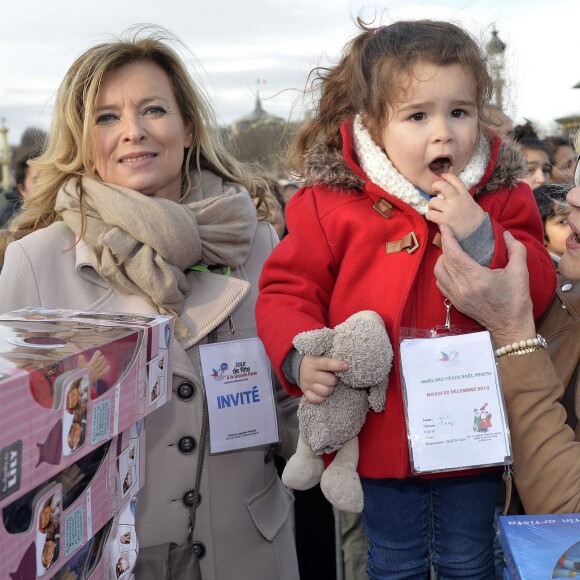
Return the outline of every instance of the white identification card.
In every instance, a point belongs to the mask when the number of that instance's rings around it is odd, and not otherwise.
[[[200,345],[199,350],[208,406],[210,429],[210,453],[218,453],[274,443],[279,441],[276,410],[269,363],[262,343],[258,337],[240,340]]]
[[[511,463],[511,446],[504,403],[499,382],[493,349],[489,333],[485,331],[470,334],[446,335],[436,338],[403,340],[400,345],[403,389],[412,468],[415,473],[423,473],[452,470]]]

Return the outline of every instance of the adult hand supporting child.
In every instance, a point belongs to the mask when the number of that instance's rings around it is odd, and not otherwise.
[[[458,310],[475,319],[489,330],[497,345],[501,346],[521,339],[522,336],[531,337],[535,336],[535,331],[529,287],[529,279],[526,263],[526,247],[508,232],[503,232],[508,253],[509,261],[504,269],[489,269],[479,265],[463,251],[447,226],[444,223],[441,227],[441,236],[443,252],[435,266],[434,273],[437,279],[437,285],[445,297],[449,299]]]
[[[439,225],[444,224],[448,225],[457,239],[463,239],[473,232],[481,223],[485,215],[483,210],[472,197],[459,177],[451,173],[443,173],[440,179],[433,183],[432,191],[435,196],[428,202],[429,209],[425,215],[426,219]]]

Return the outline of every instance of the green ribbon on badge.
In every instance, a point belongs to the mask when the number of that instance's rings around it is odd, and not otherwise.
[[[201,263],[195,265],[190,267],[189,270],[196,271],[198,271],[208,273],[216,273],[209,267]],[[230,276],[231,274],[231,267],[227,264],[225,272],[225,276]],[[215,269],[224,267],[222,266],[214,266]]]

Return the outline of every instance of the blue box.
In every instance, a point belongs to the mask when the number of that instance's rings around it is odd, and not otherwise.
[[[503,549],[507,572],[506,578],[513,580],[546,580],[552,578],[580,578],[580,514],[543,514],[545,515],[503,516],[499,517],[499,539]]]

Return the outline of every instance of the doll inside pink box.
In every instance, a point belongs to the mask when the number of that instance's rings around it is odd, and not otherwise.
[[[138,548],[134,524],[134,496],[140,487],[140,477],[135,475],[139,469],[139,444],[142,427],[141,420],[117,439],[106,443],[91,452],[1,510],[2,524],[4,530],[0,529],[0,546],[11,553],[4,571],[14,578],[32,578],[51,575],[68,561],[65,545],[70,543],[71,532],[74,541],[78,541],[77,534],[66,525],[66,519],[81,511],[81,520],[87,519],[87,530],[81,522],[81,543],[89,542],[97,550],[99,538],[95,542],[86,536],[90,527],[89,518],[96,531],[104,525],[106,520],[117,508],[119,500],[122,507],[118,519],[124,524],[113,531],[118,536],[114,541],[115,562],[108,564],[114,568],[117,560],[124,562],[120,554],[128,553],[134,565]],[[116,484],[103,495],[98,493],[111,479],[110,467],[114,469]],[[131,491],[124,488],[128,466],[132,468],[133,478]],[[87,490],[89,486],[93,487],[90,495],[92,500],[77,501]],[[95,500],[99,494],[102,500],[114,494],[118,500],[106,499],[106,507]],[[66,568],[77,567],[82,560],[75,555],[75,566],[68,562]],[[131,513],[126,513],[128,502],[132,504]],[[113,540],[108,533],[105,537],[110,544]],[[75,554],[79,548],[73,547],[71,554]],[[85,566],[86,561],[82,568],[89,570],[91,565]],[[12,544],[12,537],[19,542]]]
[[[62,488],[62,509],[66,510],[90,484],[107,453],[111,442],[110,441],[95,449],[47,481],[33,489],[2,509],[2,520],[5,530],[11,534],[18,534],[30,529],[38,497],[42,495],[43,491],[50,487],[55,483],[60,483]]]
[[[0,357],[17,367],[29,372],[31,393],[35,401],[44,408],[59,408],[63,395],[61,382],[57,379],[65,373],[72,370],[87,369],[90,399],[95,399],[105,393],[120,380],[133,362],[139,343],[139,336],[134,329],[126,327],[84,325],[78,322],[74,323],[64,320],[47,323],[34,323],[13,320],[1,322],[5,340],[0,348]],[[86,405],[87,397],[83,397],[77,385],[66,392],[65,407],[71,414]]]
[[[136,500],[134,497],[129,503],[91,538],[52,576],[56,580],[69,580],[73,578],[88,580],[102,580],[106,578],[115,577],[120,580],[129,576],[134,567],[139,546],[134,523],[136,508]],[[48,574],[60,556],[59,545],[51,539],[46,539],[42,550],[40,575]],[[15,578],[33,578],[39,572],[34,567],[34,552],[40,549],[31,546],[21,559]],[[50,514],[48,519],[53,519],[53,511],[54,493],[42,506],[43,511]],[[54,525],[51,533],[59,534]],[[45,533],[39,531],[38,535]]]
[[[0,396],[0,461],[4,469],[0,473],[0,508],[6,506],[17,497],[54,475],[75,460],[165,402],[167,398],[167,378],[170,374],[172,321],[167,317],[85,312],[65,310],[25,309],[4,314],[0,318]],[[134,475],[127,470],[128,481],[125,487],[129,488]],[[156,378],[160,385],[159,394],[154,389]],[[155,401],[149,401],[146,395],[150,390]]]
[[[40,314],[35,311],[21,311],[17,314],[21,319],[0,321],[0,365],[10,364],[15,367],[28,372],[29,389],[33,399],[40,406],[47,409],[62,409],[62,425],[46,439],[40,459],[50,461],[52,454],[59,458],[61,445],[49,443],[62,437],[62,454],[71,455],[84,444],[87,430],[87,413],[89,400],[97,399],[119,382],[132,366],[142,340],[141,334],[130,327],[89,325],[77,320],[39,318]],[[72,381],[67,380],[71,372],[85,370],[84,375]]]
[[[137,549],[120,551],[119,555],[115,554],[116,561],[112,562],[112,554],[115,550],[116,544],[123,545],[117,531],[128,526],[119,526],[119,516],[115,516],[108,523],[83,545],[83,547],[52,576],[53,580],[103,580],[113,577],[122,580],[129,577],[134,566],[130,565],[132,560],[136,560]],[[23,559],[23,566],[14,578],[29,578],[26,567],[33,557],[33,553],[28,553]],[[124,563],[129,562],[129,567]],[[134,554],[133,559],[129,557]],[[128,532],[123,532],[124,536]]]
[[[34,528],[34,548],[30,548],[22,557],[17,571],[13,571],[19,577],[28,577],[32,578],[48,573],[61,554],[61,516],[79,497],[91,483],[107,454],[111,442],[107,442],[62,471],[56,476],[20,497],[11,504],[2,509],[2,523],[6,532],[12,535],[27,534]]]

